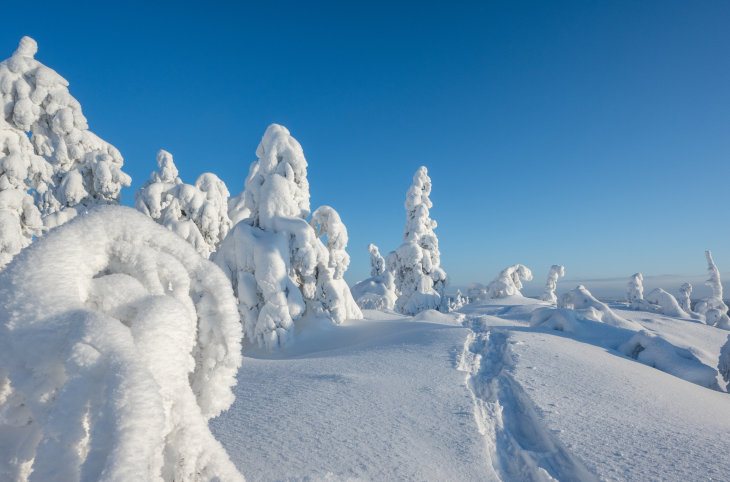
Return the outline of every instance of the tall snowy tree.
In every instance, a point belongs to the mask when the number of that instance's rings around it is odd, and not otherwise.
[[[565,267],[561,265],[552,265],[549,271],[543,295],[541,296],[541,300],[549,302],[553,304],[557,304],[557,297],[556,295],[557,283],[560,278],[565,276]]]
[[[194,185],[184,184],[180,178],[172,156],[168,151],[160,150],[157,155],[158,170],[152,173],[150,178],[135,195],[135,205],[137,209],[187,240],[203,256],[207,259],[229,232],[231,225],[227,212],[228,191],[223,181],[211,173],[205,173],[200,176]]]
[[[131,178],[122,171],[123,158],[115,147],[101,139],[89,130],[79,102],[69,93],[67,81],[57,73],[36,60],[37,43],[29,37],[23,37],[12,56],[0,64],[0,91],[2,98],[4,120],[11,128],[29,135],[36,154],[44,158],[52,167],[52,183],[36,191],[36,203],[47,226],[52,227],[76,215],[79,207],[84,209],[97,204],[118,203],[121,187],[130,186]]]
[[[728,306],[724,303],[723,296],[723,288],[719,270],[714,262],[711,251],[707,250],[705,254],[708,265],[709,278],[705,284],[711,288],[711,295],[697,303],[695,311],[704,316],[707,324],[725,329],[730,330],[730,317],[728,317]]]
[[[492,299],[503,298],[508,296],[521,295],[522,281],[531,281],[533,277],[531,270],[526,266],[522,264],[515,264],[504,269],[499,274],[486,288],[487,296]]]
[[[258,158],[250,168],[244,191],[229,206],[229,215],[235,220],[240,220],[220,246],[213,260],[225,271],[233,284],[247,337],[260,345],[272,348],[284,344],[292,335],[295,321],[305,315],[324,316],[338,324],[344,317],[361,318],[349,290],[339,290],[336,286],[344,284],[341,276],[346,268],[344,246],[348,240],[344,226],[334,211],[322,210],[314,222],[330,246],[325,246],[315,230],[307,221],[310,213],[309,186],[307,179],[307,163],[300,145],[282,125],[273,124],[268,127],[256,152]]]
[[[440,267],[440,256],[438,239],[434,231],[438,224],[430,216],[431,201],[430,196],[432,184],[426,168],[422,166],[416,172],[406,197],[405,206],[407,213],[403,244],[388,255],[388,270],[394,274],[396,290],[398,295],[395,307],[398,312],[409,315],[413,315],[428,309],[437,309],[448,312],[448,301],[444,293],[447,280],[446,272]]]

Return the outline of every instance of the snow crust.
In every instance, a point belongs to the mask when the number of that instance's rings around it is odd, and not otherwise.
[[[241,330],[231,287],[224,274],[180,238],[132,209],[108,206],[96,208],[57,229],[17,255],[0,276],[0,479],[7,480],[202,480],[243,480],[208,428],[207,421],[229,407],[235,398],[231,390],[241,361]]]

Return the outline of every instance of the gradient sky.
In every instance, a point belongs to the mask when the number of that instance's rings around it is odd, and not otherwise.
[[[705,273],[704,249],[712,248],[719,267],[730,275],[730,219],[728,215],[730,174],[730,1],[584,1],[570,2],[350,2],[166,3],[101,2],[68,6],[61,2],[10,2],[2,7],[1,57],[10,56],[22,34],[34,37],[40,43],[37,58],[70,80],[72,94],[80,100],[92,130],[121,149],[134,185],[123,194],[127,204],[154,167],[157,149],[172,151],[184,181],[192,183],[201,172],[214,171],[237,194],[241,189],[258,141],[269,123],[283,123],[302,144],[308,161],[313,208],[326,203],[338,209],[349,230],[352,262],[348,281],[368,276],[367,244],[373,241],[386,253],[400,244],[405,216],[402,202],[414,171],[421,164],[428,166],[433,182],[433,199],[444,266],[455,285],[489,281],[502,267],[519,261],[532,267],[541,283],[551,263],[565,264],[569,279],[627,277],[632,273],[695,275]]]

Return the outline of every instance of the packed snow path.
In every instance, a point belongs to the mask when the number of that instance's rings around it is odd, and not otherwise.
[[[493,304],[467,305],[458,316],[429,312],[415,319],[368,310],[364,321],[348,321],[342,326],[306,327],[289,349],[270,355],[249,349],[238,377],[235,406],[211,423],[213,432],[249,480],[509,480],[668,480],[725,479],[730,470],[730,395],[695,384],[641,362],[597,342],[614,331],[599,331],[594,338],[529,326],[530,313],[546,304],[517,296]],[[712,327],[661,315],[616,309],[617,314],[670,342],[669,346],[693,354],[694,362],[709,367],[728,333]],[[616,336],[631,336],[632,332],[615,331]]]

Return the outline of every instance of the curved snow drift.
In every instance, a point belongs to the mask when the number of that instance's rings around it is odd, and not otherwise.
[[[19,254],[0,276],[0,444],[0,480],[125,480],[243,480],[209,430],[207,421],[229,407],[235,397],[231,391],[241,360],[241,331],[232,289],[224,274],[181,238],[130,208],[101,207],[64,225]]]

